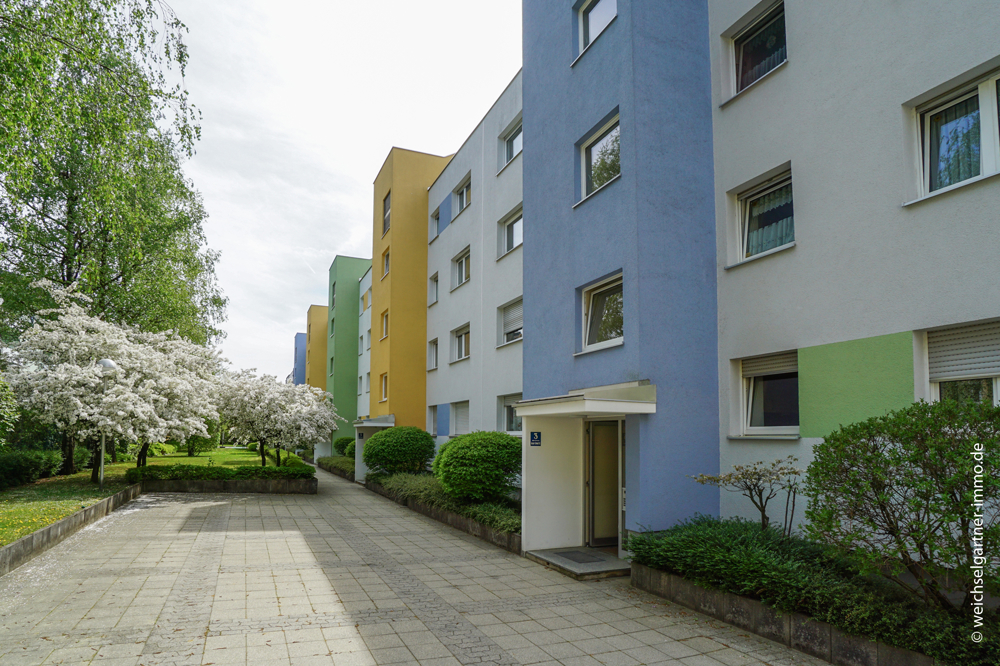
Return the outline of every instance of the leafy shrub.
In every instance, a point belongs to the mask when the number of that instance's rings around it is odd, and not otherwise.
[[[259,479],[307,479],[316,477],[313,468],[307,465],[295,465],[287,467],[275,467],[243,466],[235,467],[188,465],[158,465],[138,468],[130,468],[126,473],[126,481],[131,484],[137,483],[143,479],[186,480],[236,480]]]
[[[479,431],[458,437],[450,442],[438,465],[438,476],[444,489],[456,499],[467,501],[487,501],[504,498],[510,493],[521,470],[521,440],[505,433]]]
[[[346,447],[350,444],[354,443],[354,438],[344,436],[346,437],[340,437],[334,440],[333,445],[333,450],[340,456],[345,456]]]
[[[521,515],[519,510],[506,503],[463,504],[446,492],[439,479],[427,474],[398,474],[390,477],[380,478],[376,481],[391,494],[401,499],[412,499],[428,506],[454,512],[473,519],[488,527],[509,533],[521,533]]]
[[[62,465],[63,459],[62,453],[58,451],[41,451],[37,452],[28,452],[38,457],[41,465],[40,469],[39,478],[49,478],[57,475]]]
[[[81,469],[89,467],[92,453],[89,447],[78,443],[74,448],[73,458],[74,458],[75,467]]]
[[[345,447],[344,456],[349,458],[353,460],[356,458],[356,445],[354,440]]]
[[[167,443],[156,442],[151,444],[150,445],[146,455],[151,456],[165,456],[170,455],[176,452],[176,447]]]
[[[440,445],[432,463],[431,472],[436,477],[440,477],[440,463],[444,456],[446,451],[454,440],[455,439],[449,439]]]
[[[983,643],[977,645],[967,638],[973,624],[971,616],[925,606],[883,578],[865,575],[857,561],[844,555],[839,549],[796,537],[788,538],[772,527],[761,531],[760,524],[740,519],[724,520],[701,516],[659,533],[633,534],[625,544],[636,562],[679,575],[699,584],[737,594],[756,598],[784,613],[803,613],[854,635],[861,635],[938,658],[941,663],[983,666],[1000,663],[1000,622],[995,611],[987,611]]]
[[[256,442],[251,442],[246,447],[248,451],[256,452],[258,448],[258,443]]]
[[[386,429],[372,435],[363,449],[363,460],[367,467],[377,472],[382,472],[390,475],[400,473],[413,473],[425,471],[428,462],[434,454],[434,441],[430,434],[417,427],[401,426]]]
[[[7,383],[0,376],[0,450],[4,449],[6,445],[8,434],[14,429],[15,425],[18,420],[19,412],[16,400],[12,391]]]
[[[342,456],[334,456],[332,457],[321,457],[316,462],[319,466],[325,469],[333,468],[345,473],[353,474],[355,470],[355,459]]]
[[[303,465],[308,466],[303,461],[301,457],[295,454],[291,453],[287,453],[282,456],[281,465],[283,467],[292,466],[296,465],[303,466]]]
[[[206,437],[196,436],[192,436],[187,439],[184,446],[188,456],[192,457],[204,452],[212,451],[217,449],[220,441],[221,431],[218,421],[207,421],[206,424],[208,433]]]
[[[807,534],[816,540],[856,552],[866,574],[884,573],[929,604],[951,609],[963,606],[948,600],[947,593],[952,588],[964,591],[966,608],[972,603],[973,569],[983,567],[987,591],[1000,592],[1000,561],[994,556],[1000,549],[1000,444],[1000,409],[987,403],[944,401],[937,403],[920,402],[903,409],[838,429],[814,448],[815,460],[809,465],[805,493],[809,499]],[[976,500],[982,500],[982,544],[974,544],[974,522],[977,517]],[[913,573],[920,587],[902,577]],[[941,582],[955,581],[950,589]]]

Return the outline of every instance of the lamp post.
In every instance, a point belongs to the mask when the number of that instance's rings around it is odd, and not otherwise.
[[[102,393],[106,393],[106,386],[109,373],[117,372],[117,366],[115,362],[109,359],[101,359],[96,364],[102,368]],[[100,467],[99,478],[99,488],[103,492],[105,456],[105,433],[102,428],[101,439],[101,448],[99,462]]]

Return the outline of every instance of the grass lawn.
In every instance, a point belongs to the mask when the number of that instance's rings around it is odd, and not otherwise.
[[[0,491],[0,548],[126,488],[125,471],[134,466],[135,462],[105,465],[105,485],[103,493],[90,481],[91,471],[87,470],[73,475],[42,479],[34,483]],[[219,449],[213,452],[190,457],[183,453],[148,458],[148,465],[208,465],[211,459],[212,464],[229,466],[260,465],[260,455],[243,449]],[[268,466],[274,466],[274,462],[268,458]]]

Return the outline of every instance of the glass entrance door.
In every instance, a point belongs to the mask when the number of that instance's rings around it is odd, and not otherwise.
[[[587,495],[588,515],[588,545],[595,547],[618,545],[618,490],[619,478],[618,467],[619,421],[614,421],[590,422],[589,430]]]

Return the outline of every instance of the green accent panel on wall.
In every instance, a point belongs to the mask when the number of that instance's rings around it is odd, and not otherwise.
[[[911,331],[894,334],[798,349],[800,432],[802,437],[824,437],[841,426],[859,421],[910,405],[914,401],[913,340]]]

